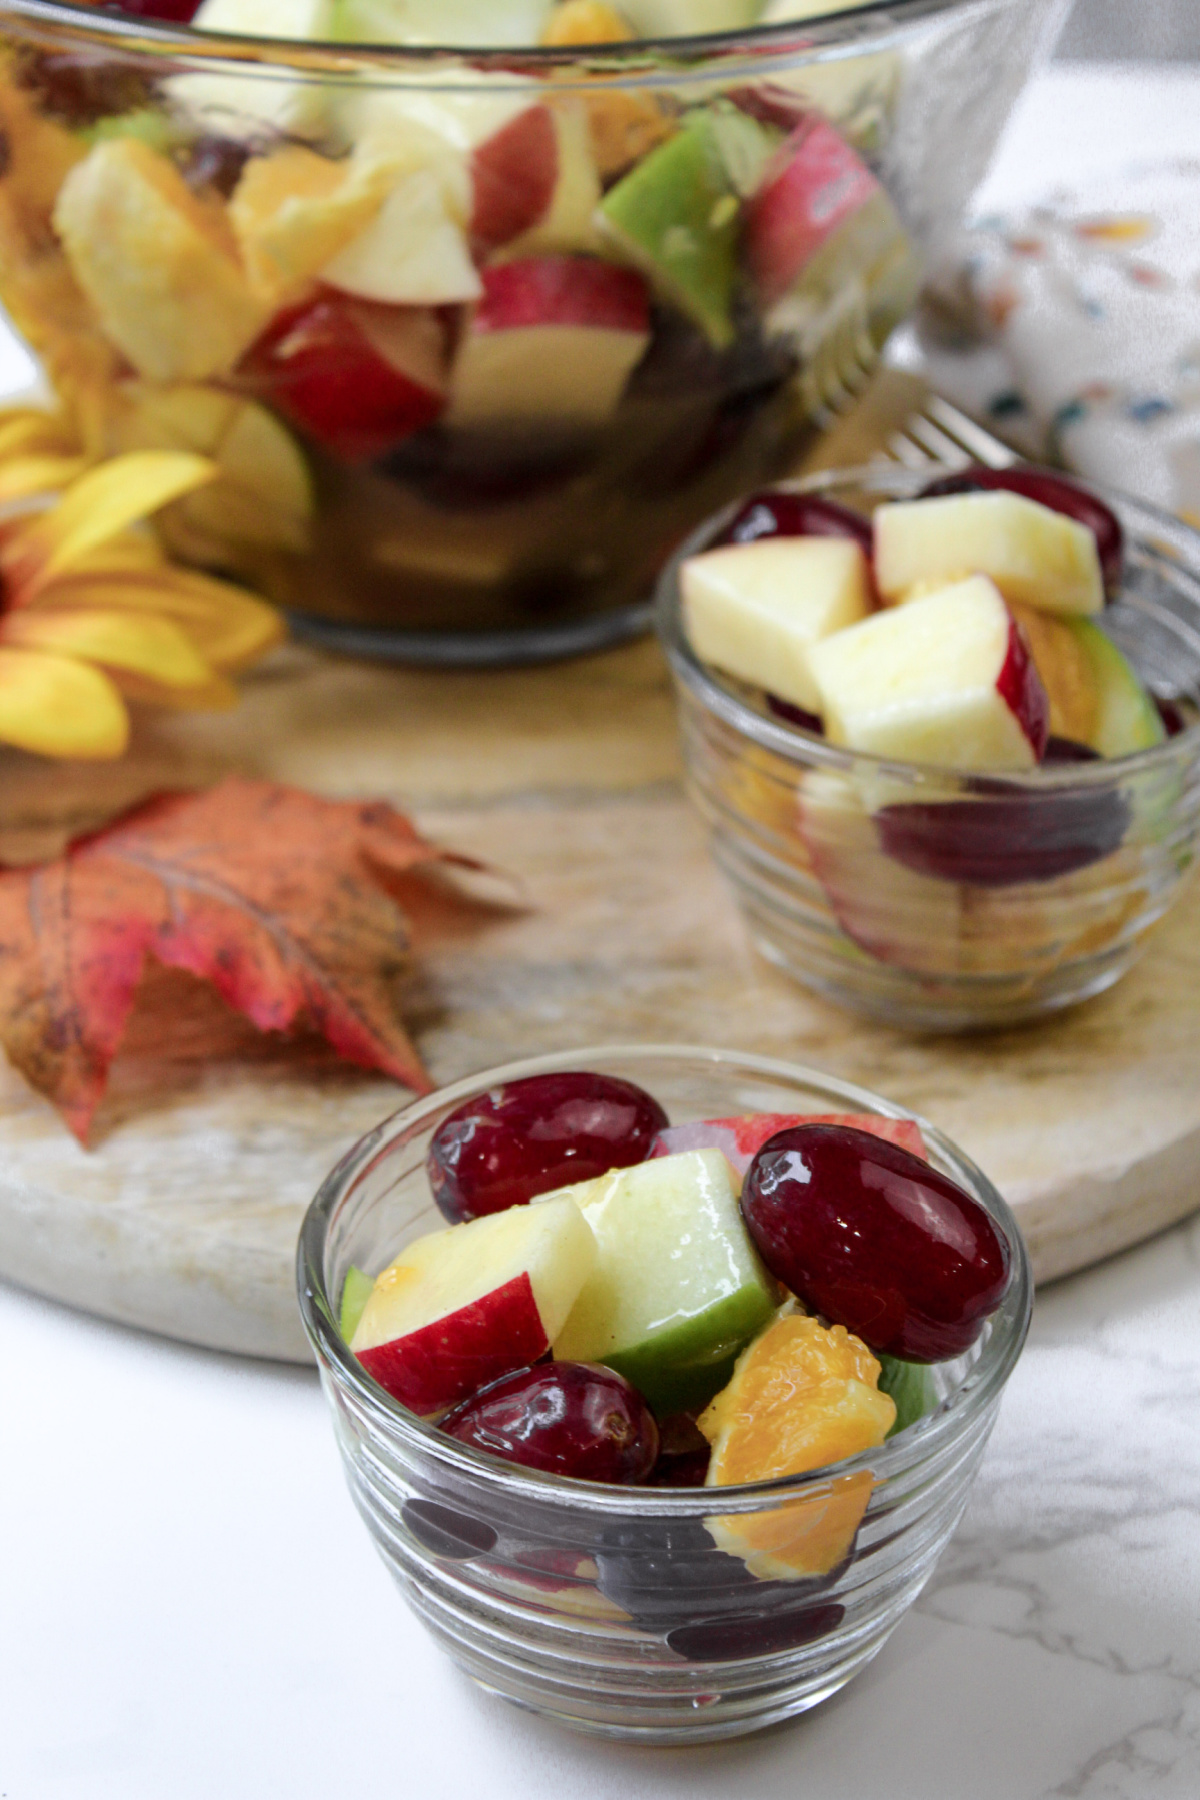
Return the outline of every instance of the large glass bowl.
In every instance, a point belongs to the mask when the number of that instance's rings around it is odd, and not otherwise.
[[[226,479],[174,507],[167,524],[179,554],[258,582],[309,635],[345,648],[431,662],[487,663],[558,655],[613,641],[642,627],[654,578],[674,543],[735,492],[786,471],[813,430],[857,390],[916,291],[922,256],[958,219],[1012,103],[1067,0],[902,0],[727,36],[554,50],[401,50],[220,36],[46,0],[6,0],[0,19],[0,297],[80,422],[88,453],[175,443],[217,455]]]
[[[970,1353],[934,1369],[940,1405],[882,1447],[809,1475],[722,1489],[611,1488],[517,1468],[461,1445],[391,1400],[350,1353],[336,1326],[342,1286],[350,1264],[378,1272],[413,1238],[445,1224],[431,1200],[424,1163],[433,1131],[461,1101],[512,1078],[571,1068],[592,1069],[633,1080],[655,1094],[675,1123],[747,1112],[857,1112],[904,1119],[912,1115],[859,1087],[780,1061],[710,1049],[642,1046],[594,1048],[521,1061],[460,1081],[400,1111],[355,1146],[324,1183],[302,1225],[298,1261],[299,1303],[320,1371],[352,1495],[380,1553],[411,1606],[458,1664],[485,1687],[526,1707],[593,1733],[652,1742],[693,1742],[742,1734],[802,1712],[835,1692],[873,1657],[917,1596],[956,1525],[1027,1329],[1032,1294],[1028,1259],[1012,1214],[987,1178],[941,1134],[921,1121],[932,1162],[958,1181],[994,1218],[1012,1246],[1013,1277],[1005,1298]],[[865,1489],[871,1495],[846,1562],[823,1580],[759,1581],[717,1547],[705,1521],[715,1517],[787,1514],[789,1525],[827,1509],[861,1506]]]
[[[1040,766],[1028,773],[989,778],[842,750],[772,714],[762,695],[700,664],[683,631],[678,580],[679,561],[719,539],[735,508],[729,508],[695,533],[664,572],[659,589],[659,627],[675,679],[689,791],[708,825],[713,853],[733,885],[759,947],[772,960],[826,996],[904,1028],[951,1030],[1013,1024],[1077,1002],[1109,988],[1134,962],[1153,926],[1177,899],[1195,864],[1200,816],[1200,533],[1155,509],[1097,487],[1122,522],[1127,544],[1123,588],[1100,622],[1133,663],[1151,692],[1175,704],[1182,729],[1155,748],[1117,760]],[[938,472],[883,466],[785,484],[795,491],[818,491],[867,511],[881,500],[915,497]]]

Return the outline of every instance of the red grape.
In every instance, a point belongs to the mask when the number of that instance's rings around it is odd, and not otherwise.
[[[666,1642],[672,1650],[693,1662],[720,1662],[764,1655],[814,1642],[836,1630],[845,1616],[845,1607],[837,1601],[826,1601],[776,1613],[755,1613],[724,1619],[701,1620],[676,1627],[667,1633]]]
[[[1103,760],[1099,753],[1087,745],[1067,738],[1052,735],[1048,738],[1042,761],[1047,764],[1079,763]]]
[[[628,1081],[580,1070],[528,1077],[490,1090],[463,1103],[442,1122],[431,1141],[427,1170],[435,1201],[450,1222],[458,1222],[526,1203],[537,1195],[647,1160],[655,1135],[668,1124],[666,1113],[648,1093]]]
[[[819,495],[799,495],[780,490],[765,490],[751,496],[742,506],[718,541],[723,544],[749,543],[763,537],[824,536],[848,537],[859,543],[869,561],[873,553],[873,533],[870,519]]]
[[[516,1464],[578,1479],[628,1485],[644,1481],[656,1463],[659,1446],[658,1427],[644,1400],[625,1378],[601,1365],[554,1361],[515,1372],[494,1383],[457,1408],[442,1423],[442,1430],[457,1440]]]
[[[190,24],[199,8],[200,0],[104,0],[104,10],[129,13],[140,17],[168,23]]]
[[[1128,802],[1115,785],[1037,792],[1015,789],[1003,793],[1001,782],[993,782],[979,798],[929,803],[901,803],[883,807],[874,817],[882,849],[889,858],[918,873],[970,886],[993,888],[1047,881],[1081,870],[1115,851],[1123,841],[1129,818]],[[1058,763],[1089,758],[1057,754],[1045,760]]]
[[[823,722],[820,715],[808,711],[767,691],[766,702],[771,713],[787,722],[816,735],[823,735]]]
[[[1001,490],[1014,492],[1073,518],[1091,529],[1096,539],[1105,586],[1111,595],[1120,585],[1123,562],[1123,536],[1120,524],[1110,508],[1096,497],[1061,475],[1045,469],[1029,466],[1020,466],[998,469],[974,465],[955,474],[938,479],[923,489],[921,497],[927,498],[980,490]]]
[[[1162,719],[1167,737],[1170,738],[1180,734],[1187,727],[1187,721],[1182,711],[1176,703],[1169,699],[1153,696],[1154,703]]]
[[[986,1317],[1000,1302],[1010,1279],[1010,1247],[985,1210],[948,1177],[908,1151],[851,1127],[805,1124],[780,1132],[759,1151],[746,1176],[741,1205],[747,1225],[768,1269],[808,1307],[859,1336],[871,1349],[914,1362],[932,1362],[961,1354],[976,1340]]]

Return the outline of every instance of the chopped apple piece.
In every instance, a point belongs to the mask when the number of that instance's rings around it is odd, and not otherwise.
[[[513,420],[532,420],[585,425],[602,423],[615,411],[629,375],[649,343],[649,310],[644,284],[636,272],[594,259],[564,256],[523,259],[494,265],[483,272],[484,295],[471,320],[452,370],[450,422],[456,425],[476,425]]]
[[[555,177],[546,207],[529,226],[503,246],[504,258],[557,252],[570,254],[599,251],[604,244],[594,220],[601,197],[601,182],[594,155],[588,113],[577,103],[564,99],[555,103],[552,114],[555,150]]]
[[[1094,532],[1079,522],[1014,492],[988,491],[885,504],[874,514],[876,578],[884,603],[900,603],[915,593],[973,574],[988,575],[1005,598],[1057,615],[1090,615],[1102,611],[1105,601],[1102,572]]]
[[[332,33],[335,41],[375,44],[520,47],[537,44],[551,0],[506,0],[502,7],[493,0],[336,0]]]
[[[747,210],[746,252],[750,268],[764,302],[771,305],[787,292],[836,233],[881,193],[880,183],[834,128],[821,118],[808,117],[801,121],[777,151]]]
[[[140,374],[164,383],[227,374],[263,326],[267,311],[246,280],[223,209],[196,197],[168,159],[133,137],[100,143],[65,176],[53,219],[75,277],[93,305],[103,331]]]
[[[606,195],[596,216],[603,231],[628,258],[636,263],[666,298],[688,315],[718,349],[729,345],[735,336],[732,312],[741,201],[723,159],[713,113],[695,113],[676,134],[645,157]]]
[[[445,305],[475,300],[483,287],[472,261],[464,231],[448,211],[444,186],[435,169],[420,169],[400,179],[366,229],[321,270],[321,279],[327,284],[364,299],[397,305]]]
[[[782,697],[809,712],[820,711],[820,695],[810,669],[810,651],[817,642],[867,616],[871,609],[868,567],[860,545],[845,537],[774,537],[712,550],[686,560],[680,573],[686,631],[693,649],[702,660]]]
[[[564,1199],[533,1207],[514,1208],[430,1234],[409,1245],[377,1278],[350,1345],[372,1377],[401,1403],[424,1415],[436,1414],[512,1370],[536,1362],[559,1332],[597,1261],[596,1243],[578,1206]]]
[[[701,1150],[645,1162],[560,1191],[554,1198],[576,1202],[598,1245],[597,1262],[554,1344],[556,1358],[603,1362],[629,1378],[660,1416],[702,1404],[725,1382],[738,1351],[769,1317],[775,1303],[773,1288],[742,1223],[732,1169],[718,1150]]]
[[[248,361],[247,369],[276,406],[304,429],[342,455],[353,458],[375,456],[434,421],[445,405],[444,336],[435,309],[380,307],[327,292],[312,302],[279,315]]]
[[[507,74],[501,86],[489,73],[460,66],[444,72],[432,67],[423,70],[420,88],[369,87],[362,91],[353,88],[339,94],[339,114],[343,130],[358,152],[415,155],[416,160],[404,163],[404,167],[422,166],[429,161],[431,145],[435,154],[456,156],[461,169],[461,207],[464,223],[470,212],[472,185],[467,161],[476,148],[542,99],[542,86],[515,73]]]
[[[978,575],[869,618],[814,645],[809,662],[820,694],[826,733],[833,743],[882,756],[972,770],[1024,769],[1035,765],[1043,753],[1048,733],[1049,703],[1025,641],[993,582]]]
[[[472,239],[484,250],[493,249],[532,229],[544,217],[550,205],[558,178],[558,145],[554,117],[548,105],[538,103],[524,109],[476,147],[471,158],[473,196],[470,230]]]
[[[1070,623],[1087,657],[1094,678],[1097,701],[1096,717],[1091,735],[1082,741],[1104,758],[1122,757],[1150,748],[1166,739],[1162,718],[1131,664],[1112,640],[1091,620],[1074,620]]]
[[[329,88],[319,81],[281,78],[277,73],[257,77],[249,72],[250,64],[232,74],[189,73],[169,79],[168,88],[173,100],[221,136],[251,140],[263,136],[263,127],[289,135],[314,136],[320,132]],[[255,38],[278,38],[310,43],[325,41],[331,36],[335,0],[204,0],[191,22],[196,30]]]

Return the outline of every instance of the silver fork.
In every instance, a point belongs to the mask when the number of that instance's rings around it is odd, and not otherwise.
[[[929,394],[921,410],[910,416],[903,429],[889,438],[881,457],[917,470],[934,463],[945,465],[979,463],[994,468],[1009,467],[1022,460],[1019,454],[950,403],[936,394]]]

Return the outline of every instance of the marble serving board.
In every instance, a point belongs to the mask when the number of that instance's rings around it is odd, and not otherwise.
[[[1161,927],[1142,963],[1111,993],[1039,1026],[973,1039],[915,1038],[864,1023],[806,993],[756,956],[681,789],[671,688],[657,646],[646,642],[586,661],[540,671],[439,675],[367,667],[289,647],[247,680],[243,705],[232,715],[170,719],[142,729],[129,760],[108,770],[52,769],[12,753],[0,760],[0,857],[50,851],[61,837],[151,789],[203,783],[234,767],[340,796],[384,796],[412,812],[426,833],[511,873],[525,885],[525,907],[490,908],[467,896],[432,906],[412,884],[415,955],[402,1004],[433,1078],[443,1081],[521,1054],[607,1041],[709,1042],[812,1063],[875,1088],[937,1121],[991,1173],[1018,1211],[1042,1281],[1081,1266],[1155,1231],[1200,1203],[1200,891]],[[51,1108],[7,1068],[0,1070],[0,1273],[53,1297],[179,1338],[286,1360],[306,1355],[293,1296],[293,1255],[299,1219],[321,1178],[352,1141],[406,1098],[393,1083],[339,1066],[317,1041],[262,1038],[191,977],[154,969],[146,982],[88,1152],[76,1145]]]

